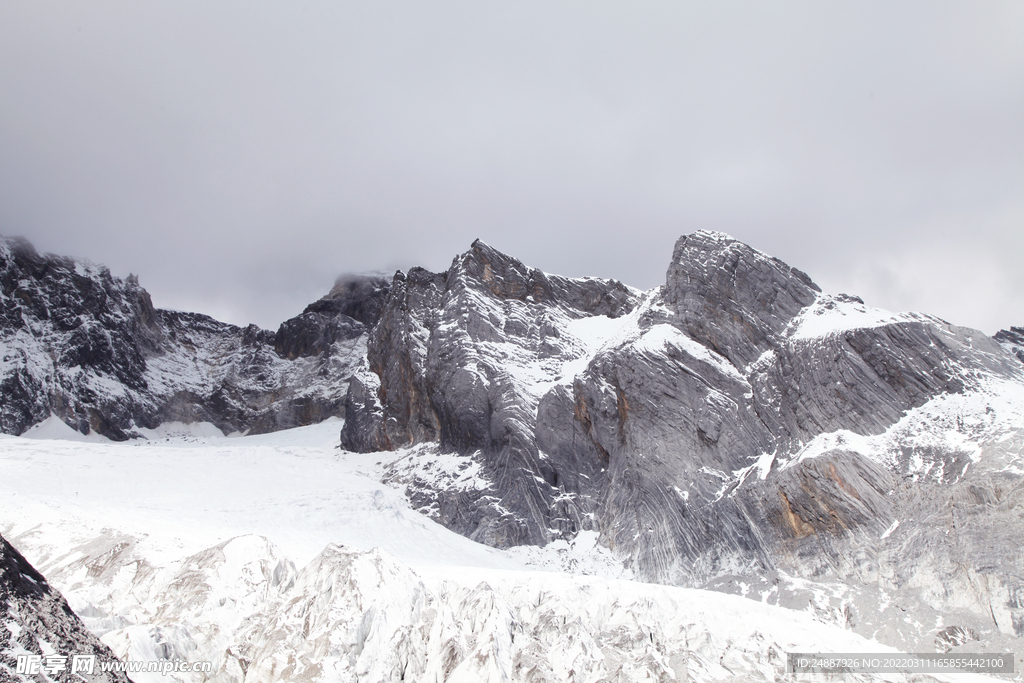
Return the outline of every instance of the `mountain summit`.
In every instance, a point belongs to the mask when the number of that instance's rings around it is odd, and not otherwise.
[[[924,314],[881,312],[853,296],[824,294],[804,273],[720,233],[698,232],[679,238],[663,286],[642,294],[611,281],[565,279],[538,273],[478,242],[443,274],[417,270],[396,278],[386,310],[368,338],[368,365],[350,383],[342,445],[350,450],[413,449],[387,474],[422,511],[464,535],[492,545],[543,544],[591,529],[643,579],[726,589],[776,576],[824,577],[857,587],[859,609],[849,622],[883,629],[870,605],[894,596],[924,612],[960,609],[955,600],[913,587],[935,580],[949,596],[977,595],[965,624],[991,610],[1001,633],[1020,635],[1023,614],[1012,596],[1024,589],[1018,567],[1024,531],[1014,513],[1024,427],[1024,366],[987,336]],[[458,467],[442,474],[436,463],[453,457]]]

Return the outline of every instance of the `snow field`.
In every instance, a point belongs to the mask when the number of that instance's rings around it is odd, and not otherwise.
[[[633,582],[593,534],[539,548],[498,551],[469,541],[411,510],[402,492],[379,482],[382,472],[408,452],[355,454],[336,449],[340,420],[262,436],[221,437],[199,425],[165,425],[148,440],[122,443],[0,436],[0,530],[63,593],[80,616],[120,657],[214,662],[214,681],[501,681],[774,680],[784,672],[786,651],[885,652],[889,649],[802,613],[723,594]],[[202,681],[180,674],[136,674],[137,681]],[[53,424],[37,430],[34,436],[59,435]],[[876,680],[903,680],[898,676],[876,676]]]

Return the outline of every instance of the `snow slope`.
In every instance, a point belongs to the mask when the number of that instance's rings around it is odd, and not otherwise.
[[[401,680],[434,681],[774,680],[784,672],[786,651],[886,652],[888,648],[802,613],[723,594],[633,582],[592,534],[538,548],[498,551],[469,541],[412,510],[402,492],[379,482],[399,458],[431,459],[429,451],[357,454],[336,450],[339,420],[261,436],[226,438],[200,425],[165,425],[142,440],[121,444],[0,436],[0,530],[66,597],[83,620],[122,658],[213,662],[213,678],[135,673],[136,681],[310,681]],[[892,674],[878,680],[903,680]]]
[[[902,322],[918,322],[944,324],[942,320],[932,316],[915,312],[895,313],[865,305],[860,298],[842,294],[834,296],[820,293],[815,301],[800,312],[788,326],[788,336],[792,339],[812,339],[849,330],[871,328]]]

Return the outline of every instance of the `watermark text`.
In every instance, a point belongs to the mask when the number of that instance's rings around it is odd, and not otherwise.
[[[81,654],[65,655],[43,655],[23,654],[17,656],[17,673],[27,675],[45,674],[51,676],[65,672],[76,674],[113,673],[159,673],[163,675],[174,673],[212,673],[212,663],[208,661],[189,662],[180,659],[168,660],[133,660],[101,659],[94,654],[86,655]]]

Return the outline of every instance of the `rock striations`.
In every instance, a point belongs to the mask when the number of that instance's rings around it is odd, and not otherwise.
[[[535,437],[538,405],[546,387],[571,379],[565,366],[591,352],[586,343],[572,334],[575,325],[589,318],[617,319],[631,312],[640,300],[639,293],[617,282],[593,279],[569,279],[538,272],[478,241],[444,273],[436,274],[420,269],[396,275],[387,305],[367,344],[368,370],[357,376],[350,385],[342,447],[362,451],[400,448],[431,441],[468,456],[482,469],[474,487],[437,488],[424,484],[415,472],[407,473],[412,499],[452,529],[491,545],[542,544],[557,536],[572,535],[584,526],[579,517],[586,512],[568,496],[560,477],[569,479],[572,492],[580,490],[579,480],[599,476],[600,468],[586,461],[574,467],[555,466],[539,448]]]
[[[460,455],[473,477],[438,477],[416,448],[390,475],[424,512],[469,537],[493,545],[540,544],[590,528],[646,580],[738,591],[756,577],[785,575],[824,578],[860,587],[859,610],[842,618],[877,633],[885,628],[864,605],[895,599],[919,612],[960,610],[962,595],[974,595],[964,615],[965,628],[984,618],[1001,633],[1024,635],[1024,527],[1021,523],[1024,368],[996,342],[980,333],[922,314],[891,314],[867,307],[858,297],[825,295],[805,274],[722,234],[697,231],[678,240],[664,285],[644,294],[610,281],[565,279],[539,273],[478,242],[443,274],[415,270],[396,276],[386,308],[368,340],[368,367],[350,384],[342,442],[350,450],[398,449],[426,443]]]

